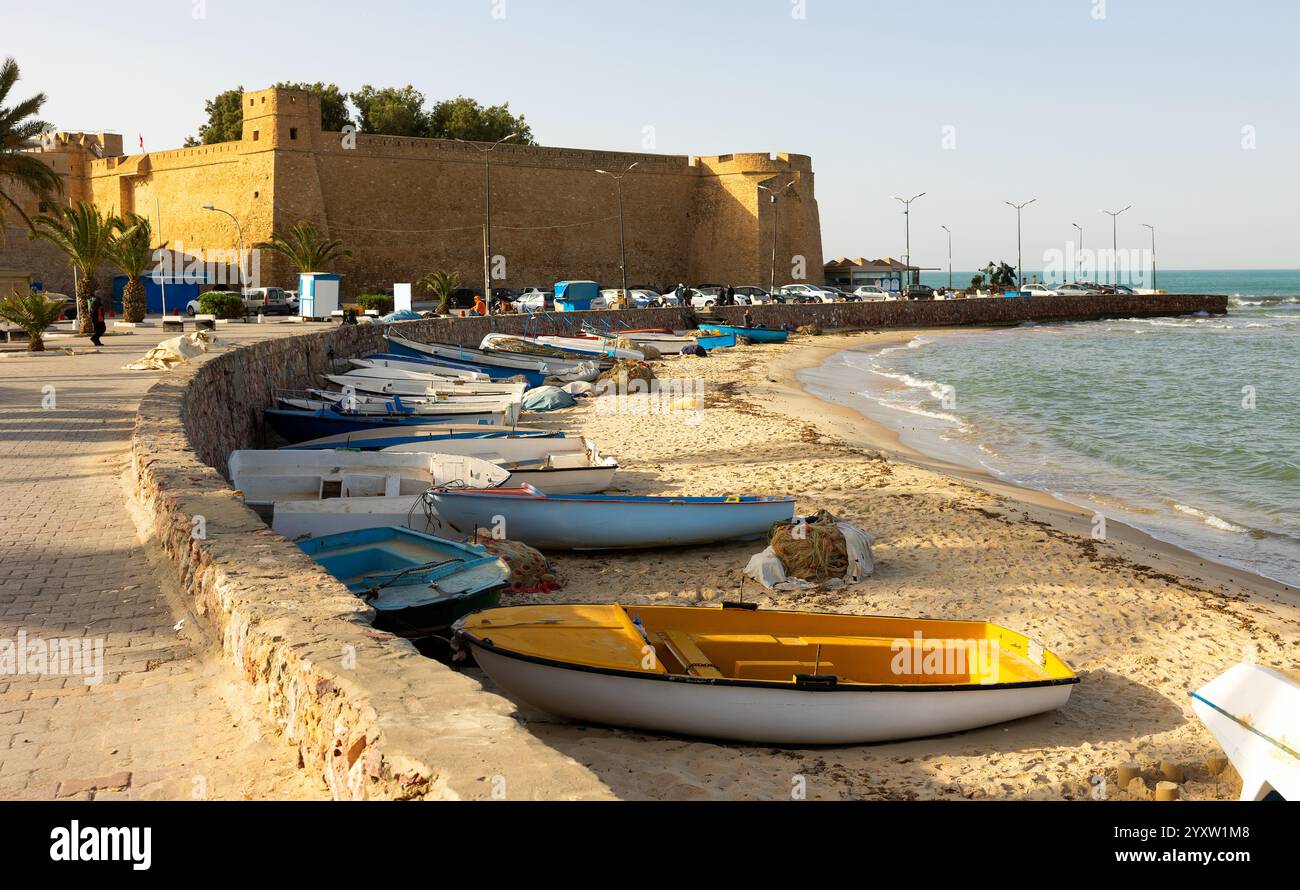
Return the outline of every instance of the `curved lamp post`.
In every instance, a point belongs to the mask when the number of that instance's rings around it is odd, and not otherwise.
[[[894,200],[898,201],[904,205],[905,227],[905,256],[904,261],[907,268],[905,274],[910,285],[911,281],[910,242],[910,204],[927,193],[923,192],[915,195],[910,198],[906,199],[896,196],[891,196]]]
[[[624,215],[623,180],[640,162],[633,162],[620,174],[615,174],[598,168],[595,173],[608,176],[614,179],[617,185],[619,216],[620,264],[622,279],[622,289],[624,304],[628,302],[627,273],[625,242]]]
[[[794,184],[794,179],[779,188],[771,188],[765,185],[759,184],[757,188],[770,193],[770,200],[773,206],[773,230],[771,250],[771,260],[769,293],[775,300],[775,279],[778,225],[779,215],[778,197]]]
[[[1118,260],[1117,241],[1117,217],[1132,207],[1131,203],[1120,210],[1112,211],[1104,209],[1100,211],[1112,217],[1112,225],[1113,243],[1110,274],[1108,277],[1111,285],[1117,284],[1117,264]]]
[[[246,282],[244,271],[244,245],[240,223],[233,213],[210,204],[203,204],[200,209],[207,211],[222,213],[229,217],[234,223],[236,228],[239,248],[239,256],[237,264],[239,279],[241,300],[245,296]]]
[[[484,155],[485,161],[485,180],[484,197],[485,201],[484,232],[484,260],[485,290],[484,297],[488,316],[493,314],[493,307],[490,268],[491,259],[490,198],[490,160],[492,152],[502,143],[517,136],[517,132],[503,137],[490,145],[483,146],[461,139],[455,140],[470,145]]]
[[[1017,287],[1017,292],[1024,283],[1024,276],[1021,241],[1021,212],[1023,208],[1035,202],[1037,198],[1031,198],[1030,200],[1017,204],[1010,201],[1003,202],[1016,209],[1017,215],[1017,258],[1018,262],[1017,269],[1017,276],[1020,281]]]

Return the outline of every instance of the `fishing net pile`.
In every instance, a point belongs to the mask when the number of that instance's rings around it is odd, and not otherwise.
[[[823,333],[819,325],[813,324],[800,325],[796,330],[796,333],[802,335],[815,336],[819,336]]]
[[[558,358],[566,358],[571,359],[575,357],[575,353],[545,344],[511,337],[499,337],[486,338],[482,347],[493,350]]]
[[[820,510],[813,515],[775,524],[771,530],[768,548],[751,559],[745,570],[746,574],[771,589],[789,589],[813,586],[835,581],[852,583],[863,579],[874,571],[874,559],[870,548],[875,539],[866,532],[837,518],[826,510]]]
[[[631,381],[640,381],[646,385],[647,390],[650,383],[657,378],[653,370],[646,362],[627,360],[619,360],[612,368],[598,375],[597,382],[611,381],[617,390],[626,392]]]
[[[562,589],[566,580],[539,551],[523,543],[495,538],[489,530],[480,529],[477,533],[475,543],[483,547],[490,553],[501,558],[511,570],[510,593],[541,593]]]

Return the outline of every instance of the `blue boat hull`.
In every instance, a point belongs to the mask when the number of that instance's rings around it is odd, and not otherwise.
[[[468,422],[464,416],[449,415],[445,418],[429,415],[394,416],[390,415],[349,415],[327,410],[311,411],[289,409],[267,408],[263,413],[265,422],[279,435],[291,444],[345,433],[379,429],[395,429],[443,422],[460,424]],[[491,420],[482,420],[483,425],[493,425]]]
[[[739,326],[712,324],[698,324],[699,329],[705,331],[722,335],[733,334],[738,337],[745,337],[754,342],[771,343],[785,343],[788,338],[788,332],[784,330],[763,328],[748,328]]]
[[[434,489],[429,494],[441,519],[463,534],[470,535],[477,528],[492,528],[504,522],[508,537],[542,549],[565,550],[628,549],[695,545],[763,537],[774,523],[791,519],[794,514],[794,498],[669,498],[590,495],[549,495],[525,494],[523,489],[466,490]]]

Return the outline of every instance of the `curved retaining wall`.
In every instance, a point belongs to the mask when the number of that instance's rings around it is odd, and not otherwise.
[[[270,531],[230,488],[216,466],[224,468],[228,451],[255,443],[257,412],[276,386],[300,386],[309,374],[335,357],[377,348],[378,328],[360,326],[254,343],[190,362],[154,386],[141,402],[131,443],[132,481],[142,535],[163,548],[166,566],[202,622],[221,642],[222,651],[253,687],[287,741],[298,747],[303,765],[337,799],[485,798],[502,791],[510,799],[607,798],[613,795],[595,775],[567,756],[538,742],[514,717],[514,704],[486,692],[472,679],[420,654],[407,642],[368,626],[373,612],[291,543]]]
[[[511,702],[485,693],[475,681],[417,653],[409,643],[371,628],[372,611],[291,544],[269,530],[229,487],[222,475],[230,451],[261,445],[260,413],[281,389],[302,389],[345,358],[382,350],[382,328],[373,324],[263,341],[203,357],[179,368],[153,387],[141,402],[131,443],[133,483],[143,535],[163,547],[169,568],[200,618],[221,641],[222,650],[258,692],[285,738],[298,746],[304,767],[339,799],[484,797],[503,787],[508,798],[601,798],[613,795],[594,774],[566,756],[540,743],[515,721]],[[1225,297],[1173,296],[1153,298],[1024,298],[921,303],[876,303],[753,307],[754,321],[771,326],[815,324],[827,329],[942,324],[990,324],[1071,318],[1128,317],[1226,311]],[[396,327],[412,339],[477,344],[488,330],[564,332],[587,318],[608,320],[610,313],[575,313],[531,322],[523,317],[439,319],[405,323]],[[620,312],[621,327],[688,327],[696,321],[689,308]],[[739,322],[746,309],[726,306],[711,317]]]

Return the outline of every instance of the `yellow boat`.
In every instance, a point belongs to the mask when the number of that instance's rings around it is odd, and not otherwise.
[[[770,744],[813,745],[868,743],[950,733],[1024,717],[1064,706],[1078,677],[1058,657],[1024,635],[986,622],[938,620],[762,610],[731,604],[718,608],[612,605],[524,605],[484,611],[462,618],[455,626],[457,648],[468,650],[497,685],[518,699],[571,720],[687,735]]]

